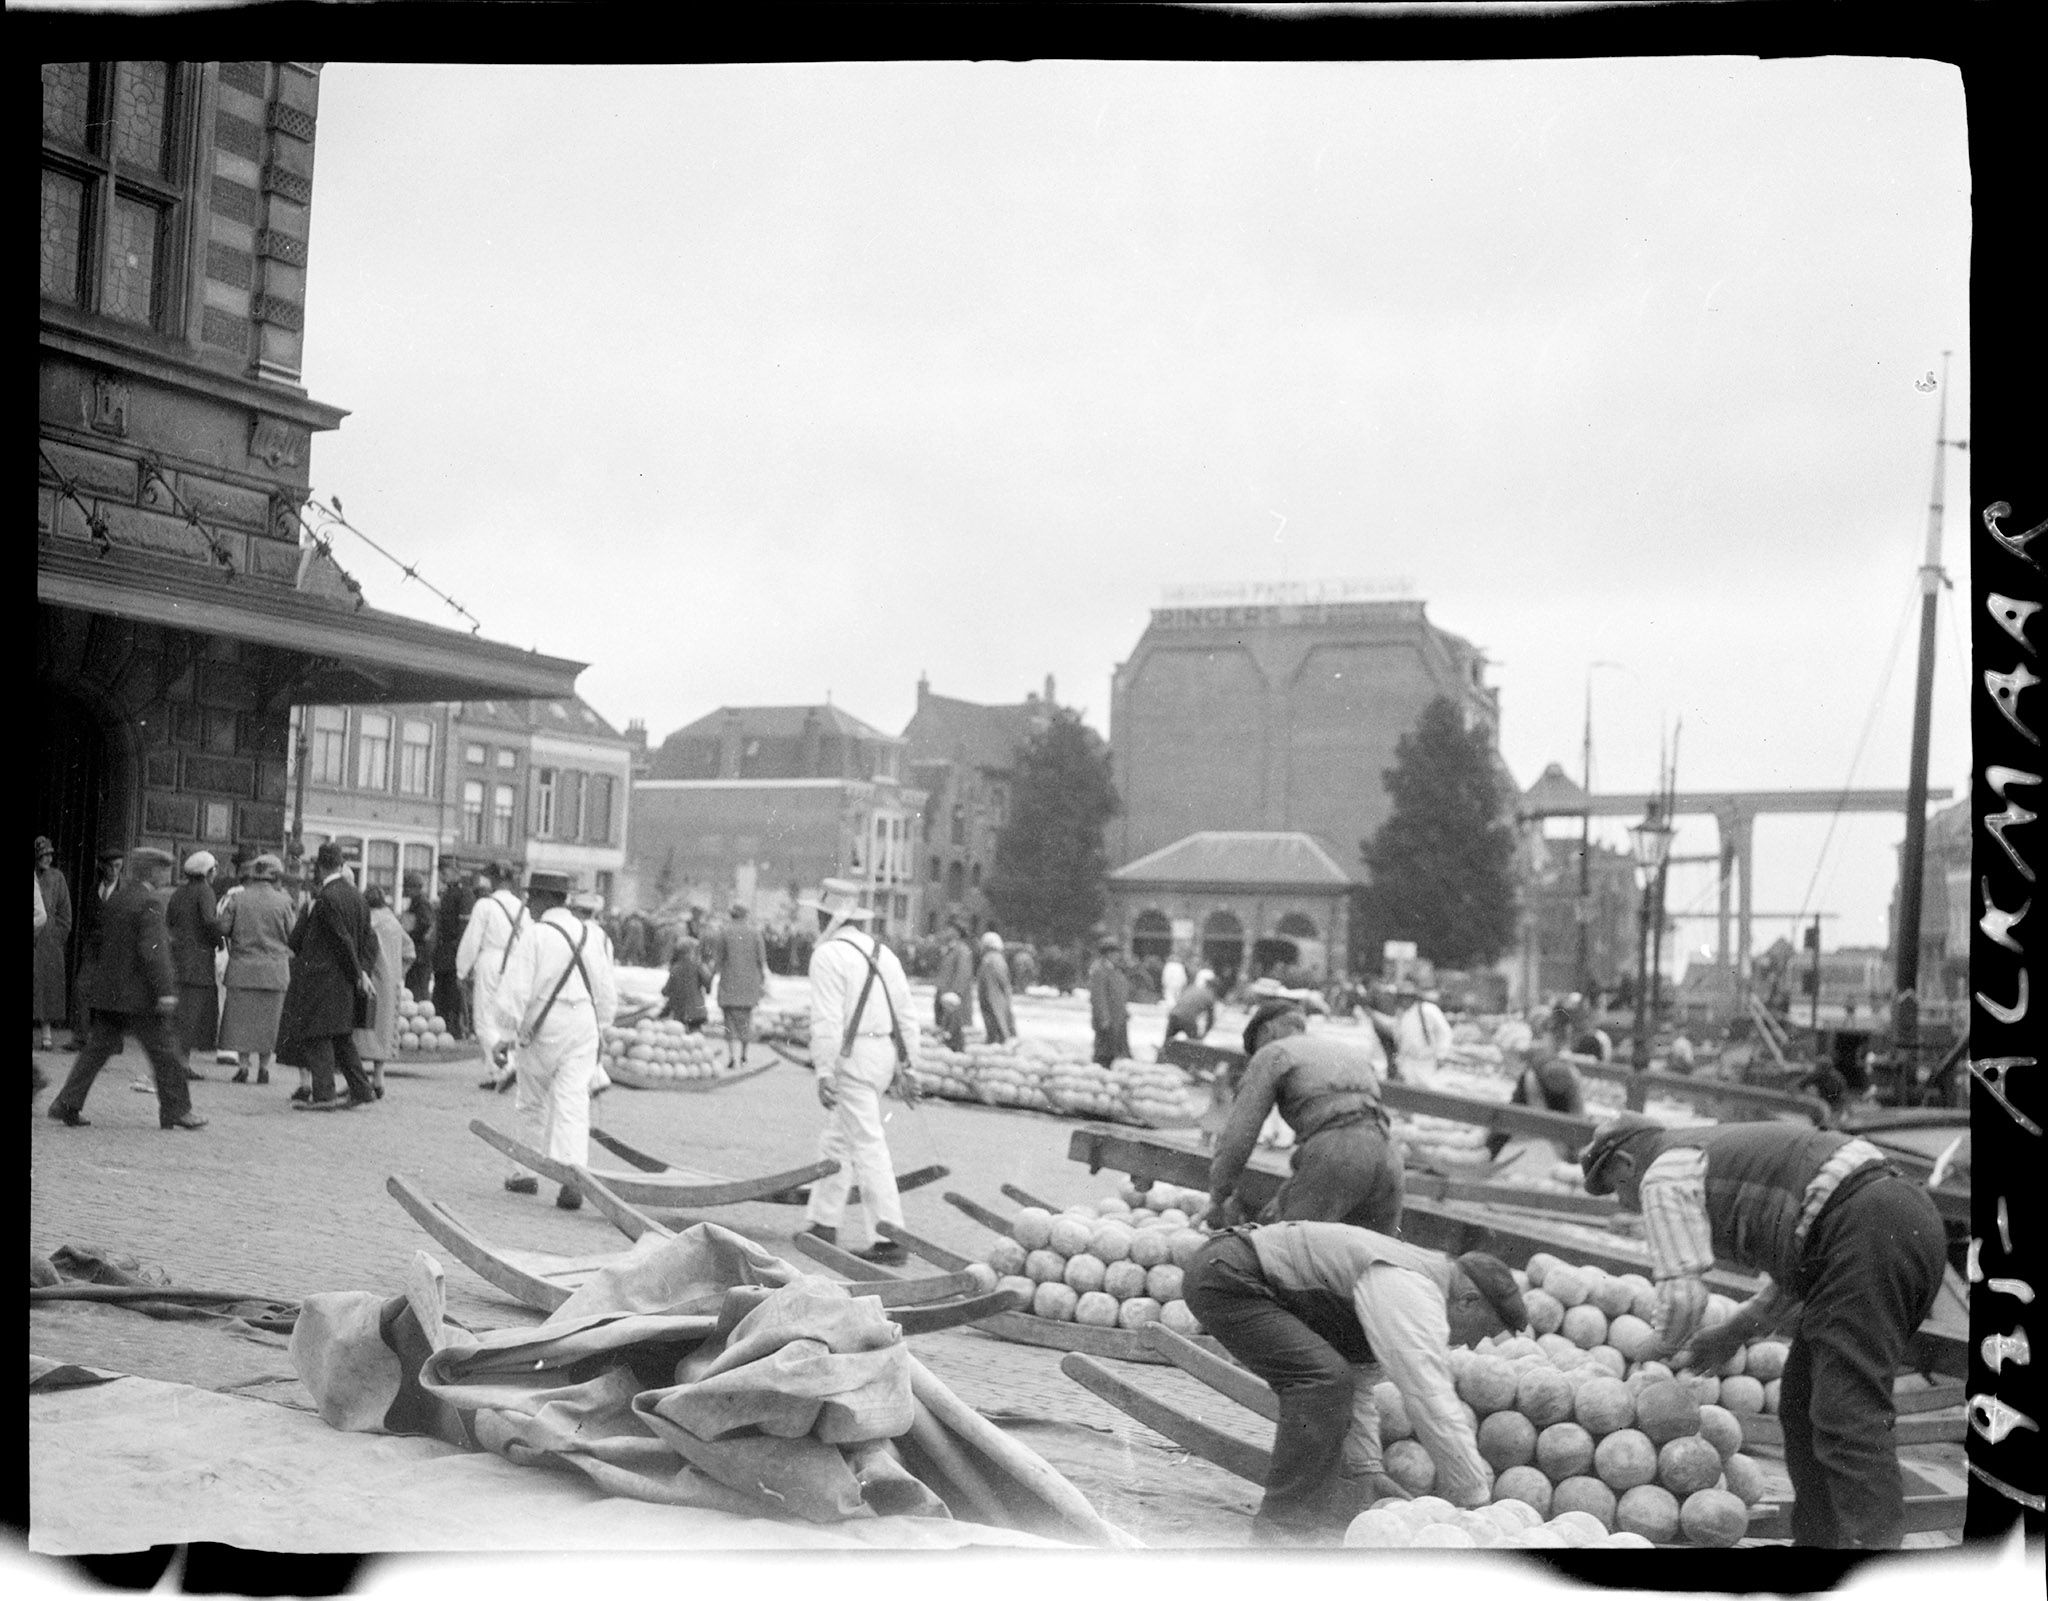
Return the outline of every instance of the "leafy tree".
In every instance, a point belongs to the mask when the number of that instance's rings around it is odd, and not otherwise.
[[[1516,834],[1490,742],[1482,726],[1467,730],[1454,703],[1440,696],[1426,707],[1414,730],[1399,740],[1395,764],[1382,779],[1394,802],[1390,819],[1360,848],[1371,879],[1365,894],[1367,933],[1378,936],[1367,949],[1377,952],[1383,939],[1413,940],[1421,956],[1440,966],[1467,967],[1489,963],[1511,947],[1517,927]]]
[[[995,862],[984,889],[1006,937],[1022,937],[1046,946],[1079,942],[1104,913],[1107,860],[1102,831],[1121,808],[1111,780],[1110,753],[1104,741],[1071,709],[1062,708],[1019,750],[1008,819],[997,835]]]

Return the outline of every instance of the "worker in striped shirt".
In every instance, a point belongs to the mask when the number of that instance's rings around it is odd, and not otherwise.
[[[1790,1519],[1795,1545],[1898,1549],[1905,1535],[1903,1490],[1893,1441],[1893,1380],[1913,1334],[1929,1313],[1943,1281],[1946,1235],[1926,1191],[1891,1167],[1877,1146],[1838,1132],[1778,1121],[1669,1130],[1640,1114],[1624,1113],[1597,1129],[1582,1158],[1586,1189],[1641,1212],[1659,1298],[1658,1331],[1676,1366],[1711,1373],[1749,1340],[1773,1328],[1795,1325],[1778,1403],[1786,1463],[1796,1499]],[[1763,1289],[1722,1322],[1705,1324],[1709,1292],[1703,1276],[1719,1260],[1767,1275]]]

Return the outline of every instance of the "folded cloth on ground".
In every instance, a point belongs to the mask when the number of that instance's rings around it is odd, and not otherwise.
[[[731,1230],[706,1222],[637,1249],[590,1281],[540,1326],[472,1334],[447,1323],[441,1269],[426,1253],[417,1253],[402,1296],[331,1292],[306,1298],[291,1342],[294,1365],[326,1422],[348,1431],[425,1434],[522,1463],[574,1465],[613,1493],[677,1504],[731,1506],[736,1492],[751,1509],[791,1513],[818,1522],[867,1517],[918,1499],[868,1448],[907,1433],[915,1416],[907,1349],[875,1297],[852,1297],[841,1284],[797,1271]]]
[[[46,1555],[119,1552],[204,1541],[259,1551],[505,1553],[568,1551],[951,1549],[969,1546],[1053,1547],[1061,1542],[1003,1528],[922,1517],[868,1518],[821,1526],[762,1514],[760,1501],[733,1494],[730,1509],[660,1503],[636,1483],[630,1493],[613,1490],[600,1473],[532,1472],[488,1451],[460,1450],[431,1438],[338,1432],[296,1407],[148,1379],[126,1378],[119,1383],[30,1395],[26,1505],[28,1549]],[[529,1588],[516,1569],[493,1568],[481,1587]],[[454,1570],[457,1588],[479,1576],[466,1567]]]

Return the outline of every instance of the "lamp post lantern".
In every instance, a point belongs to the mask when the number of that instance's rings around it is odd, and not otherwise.
[[[1650,969],[1651,924],[1658,915],[1658,892],[1674,832],[1657,805],[1652,803],[1643,821],[1629,829],[1631,849],[1643,882],[1639,932],[1639,957],[1632,1067],[1638,1075],[1649,1067],[1652,975]],[[1639,1081],[1628,1086],[1629,1109],[1641,1111],[1646,1093]]]

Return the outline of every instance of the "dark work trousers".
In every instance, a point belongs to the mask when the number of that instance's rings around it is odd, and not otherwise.
[[[310,1037],[302,1042],[303,1062],[312,1079],[312,1099],[317,1102],[333,1098],[335,1094],[335,1073],[338,1065],[344,1078],[349,1100],[353,1102],[369,1102],[376,1098],[363,1067],[351,1034]]]
[[[1372,1361],[1372,1353],[1350,1307],[1332,1297],[1284,1297],[1267,1284],[1250,1241],[1233,1231],[1202,1247],[1188,1270],[1184,1291],[1187,1304],[1208,1333],[1277,1392],[1280,1414],[1259,1520],[1290,1531],[1315,1530],[1335,1522],[1343,1448],[1350,1429],[1356,1376],[1352,1364]]]
[[[1397,1237],[1404,1202],[1403,1169],[1385,1132],[1369,1117],[1359,1121],[1320,1130],[1295,1148],[1290,1174],[1259,1219],[1263,1222],[1290,1221],[1339,1222]]]
[[[133,1035],[149,1059],[154,1075],[160,1124],[167,1128],[192,1110],[182,1050],[173,1037],[168,1019],[156,1012],[119,1013],[93,1009],[86,1042],[48,1112],[53,1117],[80,1115],[94,1082],[105,1063],[122,1049],[125,1035]]]
[[[1129,1058],[1131,1054],[1127,1023],[1122,1023],[1106,1028],[1094,1029],[1094,1047],[1092,1059],[1096,1064],[1106,1067],[1112,1065],[1115,1061]]]
[[[1185,1037],[1198,1043],[1201,1037],[1195,1033],[1190,1023],[1184,1020],[1169,1016],[1163,1037],[1162,1044],[1169,1042],[1178,1037]]]
[[[935,999],[935,1023],[948,1048],[959,1053],[966,1049],[965,1034],[968,1006],[963,1000],[950,1007]]]
[[[459,1040],[467,1038],[471,1032],[466,992],[453,971],[437,971],[434,975],[433,999],[437,1014],[445,1020],[451,1037]]]
[[[1869,1180],[1821,1212],[1807,1244],[1806,1261],[1819,1266],[1808,1284],[1782,1377],[1780,1404],[1784,1457],[1795,1498],[1790,1521],[1795,1545],[1834,1548],[1898,1549],[1905,1533],[1903,1493],[1894,1437],[1893,1379],[1912,1335],[1928,1314],[1942,1284],[1946,1257],[1943,1224],[1929,1196],[1910,1180],[1890,1174]]]

